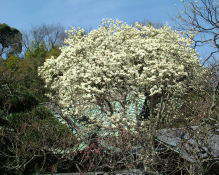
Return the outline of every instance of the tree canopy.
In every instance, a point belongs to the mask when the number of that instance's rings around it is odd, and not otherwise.
[[[65,41],[66,46],[62,47],[60,57],[47,59],[43,66],[39,68],[40,75],[44,78],[46,85],[50,87],[56,95],[50,93],[50,97],[55,98],[62,107],[65,114],[68,115],[81,116],[88,111],[96,110],[101,111],[101,115],[106,117],[98,118],[98,114],[94,115],[95,120],[98,120],[103,126],[112,116],[114,121],[118,117],[127,119],[128,110],[131,104],[139,104],[139,99],[145,99],[145,93],[149,94],[151,107],[155,107],[160,101],[161,97],[166,98],[170,101],[174,102],[178,98],[192,89],[195,89],[201,82],[206,71],[200,64],[197,53],[191,47],[192,41],[188,38],[166,26],[157,29],[150,25],[146,26],[136,23],[133,27],[120,21],[107,20],[103,22],[99,28],[87,34],[81,29],[72,29],[68,31],[68,37]],[[170,108],[165,111],[169,111],[173,110]],[[118,105],[120,110],[118,112]]]

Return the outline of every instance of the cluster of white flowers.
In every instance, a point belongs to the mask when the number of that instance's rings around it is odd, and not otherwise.
[[[136,101],[135,97],[138,97],[146,91],[152,96],[163,91],[173,94],[182,92],[204,73],[204,69],[200,65],[197,53],[190,47],[192,41],[182,36],[181,34],[167,26],[157,29],[150,25],[146,26],[138,23],[132,26],[120,21],[108,20],[104,20],[98,29],[92,31],[87,33],[82,29],[77,29],[73,28],[67,32],[69,37],[65,40],[65,46],[61,48],[61,55],[55,59],[53,58],[47,59],[43,66],[39,68],[39,74],[44,78],[47,85],[55,92],[59,100],[59,104],[69,112],[71,111],[79,116],[86,111],[92,110],[97,106],[102,106],[107,111],[112,111],[106,114],[111,116],[115,109],[112,103],[116,101],[120,103],[122,107],[127,108],[127,106]],[[127,98],[129,94],[134,94],[132,98]],[[124,110],[122,115],[127,114]],[[186,84],[187,80],[191,80],[190,82]],[[110,107],[109,103],[113,106]],[[190,78],[191,76],[196,78]]]

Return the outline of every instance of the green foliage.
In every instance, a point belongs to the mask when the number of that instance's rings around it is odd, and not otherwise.
[[[7,110],[7,113],[11,113],[24,111],[28,110],[39,103],[39,101],[36,96],[27,91],[15,91],[13,95],[8,94],[2,95],[0,97],[1,101],[1,105],[0,108]]]
[[[53,57],[57,57],[59,56],[61,52],[59,48],[55,47],[54,47],[49,50],[48,51],[45,44],[40,44],[38,45],[34,45],[30,48],[28,50],[25,54],[25,60],[31,60],[32,63],[35,64],[35,67],[41,66],[44,62],[47,59],[53,56]]]
[[[16,132],[20,134],[20,141],[29,149],[34,149],[34,147],[39,148],[47,146],[49,146],[53,147],[57,145],[55,143],[59,142],[69,134],[70,134],[70,130],[65,125],[60,123],[53,115],[49,110],[42,106],[37,106],[33,108],[30,111],[17,113],[13,113],[7,116],[8,121],[10,121],[11,125],[15,130]]]
[[[16,56],[11,54],[12,55],[8,55],[10,56],[5,60],[5,64],[8,69],[14,71],[15,71],[19,68],[19,64],[21,60],[20,59],[20,58]]]
[[[60,55],[61,51],[59,48],[55,47],[53,48],[47,53],[47,57],[45,58],[50,58],[51,56],[58,57]]]
[[[41,171],[47,166],[42,163],[45,155],[53,150],[58,149],[64,149],[74,144],[75,140],[76,140],[67,126],[59,122],[58,120],[48,109],[41,105],[39,105],[40,101],[40,96],[44,95],[37,94],[31,89],[26,88],[24,83],[10,80],[10,75],[7,81],[1,82],[0,95],[0,116],[3,121],[7,121],[10,125],[1,125],[0,132],[0,147],[2,152],[9,156],[0,156],[0,168],[0,173],[6,171],[10,174],[8,167],[10,167],[15,172],[24,172],[30,164],[40,164],[40,167],[44,167]],[[17,160],[13,159],[18,156]],[[17,145],[15,149],[14,145]],[[49,159],[46,155],[46,159]],[[12,83],[8,82],[12,81]]]
[[[47,50],[45,46],[42,44],[35,47],[29,48],[22,59],[13,54],[9,54],[7,59],[0,59],[0,149],[2,153],[0,156],[0,174],[24,174],[25,171],[32,172],[33,167],[38,167],[42,171],[48,166],[44,161],[51,162],[51,155],[54,155],[53,150],[59,149],[64,149],[74,145],[76,140],[67,126],[59,122],[57,118],[46,108],[42,104],[49,99],[44,95],[49,91],[44,86],[44,82],[38,75],[38,67],[43,64],[44,60],[52,56],[57,57],[60,53],[59,48],[52,48],[51,50]],[[4,47],[9,46],[4,43]]]
[[[35,59],[37,58],[42,60],[40,61],[45,61],[42,59],[45,59],[47,52],[48,52],[45,45],[43,44],[35,45],[33,44],[31,48],[29,48],[25,55],[26,60],[27,59],[28,59],[32,58],[31,59],[35,58]]]
[[[0,62],[0,88],[1,86],[0,93],[1,91],[0,98],[1,99],[0,104],[4,109],[6,104],[6,106],[14,106],[16,100],[18,106],[26,108],[26,102],[29,104],[40,102],[38,101],[43,102],[48,100],[44,95],[49,91],[44,86],[44,82],[38,75],[38,67],[43,64],[44,60],[53,56],[57,57],[60,53],[59,48],[54,48],[48,51],[46,49],[44,45],[40,45],[40,46],[36,48],[32,48],[27,51],[24,58],[22,59],[18,57],[11,54],[7,59]],[[22,101],[21,96],[25,94],[31,97],[29,101]],[[7,97],[7,102],[2,99]],[[13,93],[14,98],[8,96],[12,96]],[[2,102],[5,105],[1,105]],[[13,101],[13,104],[10,103]]]
[[[0,135],[0,143],[1,151],[6,154],[11,155],[11,157],[6,156],[0,163],[0,173],[8,166],[18,172],[22,172],[26,171],[29,164],[36,165],[40,165],[41,169],[41,173],[46,167],[45,161],[43,164],[43,159],[50,159],[46,154],[55,154],[51,151],[58,149],[62,149],[64,150],[74,145],[75,139],[67,126],[59,122],[53,115],[49,110],[42,106],[35,106],[30,110],[25,112],[13,113],[7,115],[7,119],[10,123],[10,131],[6,128],[2,128],[2,135]],[[18,157],[17,161],[12,157]],[[17,145],[15,149],[14,145]],[[0,155],[0,160],[2,157]],[[33,167],[30,168],[33,169]]]

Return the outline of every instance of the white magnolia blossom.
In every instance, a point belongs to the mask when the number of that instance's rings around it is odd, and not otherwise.
[[[205,72],[204,68],[200,67],[198,56],[194,49],[190,47],[192,43],[190,39],[183,37],[181,34],[167,26],[157,29],[150,25],[146,26],[137,23],[132,26],[120,21],[108,20],[104,20],[98,29],[92,31],[87,33],[82,29],[77,29],[73,28],[67,32],[69,37],[65,40],[65,45],[61,49],[60,57],[47,59],[43,66],[39,68],[39,75],[44,78],[47,85],[55,92],[52,96],[58,99],[59,104],[65,109],[66,114],[73,114],[79,116],[94,109],[100,109],[102,112],[94,114],[99,117],[98,122],[102,123],[107,122],[101,120],[104,115],[110,117],[109,122],[114,120],[122,121],[116,114],[116,102],[120,107],[122,116],[128,115],[127,108],[132,104],[136,104],[139,97],[146,91],[152,96],[163,92],[171,94],[177,94],[184,93],[187,87],[191,87],[196,84]]]

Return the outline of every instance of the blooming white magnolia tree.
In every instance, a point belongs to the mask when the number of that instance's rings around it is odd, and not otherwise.
[[[129,126],[134,126],[136,123],[135,117],[140,112],[142,103],[145,97],[144,95],[146,91],[151,98],[159,95],[168,98],[186,93],[188,88],[192,88],[198,85],[203,75],[206,71],[200,65],[197,53],[190,46],[192,41],[186,38],[181,34],[173,30],[167,26],[157,29],[150,25],[144,26],[138,23],[132,26],[120,21],[108,20],[104,20],[99,27],[99,28],[88,33],[81,29],[77,29],[73,28],[67,32],[69,37],[65,40],[65,46],[61,48],[61,54],[57,59],[53,58],[47,59],[43,66],[39,70],[39,74],[44,78],[47,85],[55,92],[49,96],[55,98],[63,109],[64,115],[72,115],[79,118],[84,115],[89,116],[91,120],[105,126],[116,126],[112,123],[117,123],[121,120]]]

